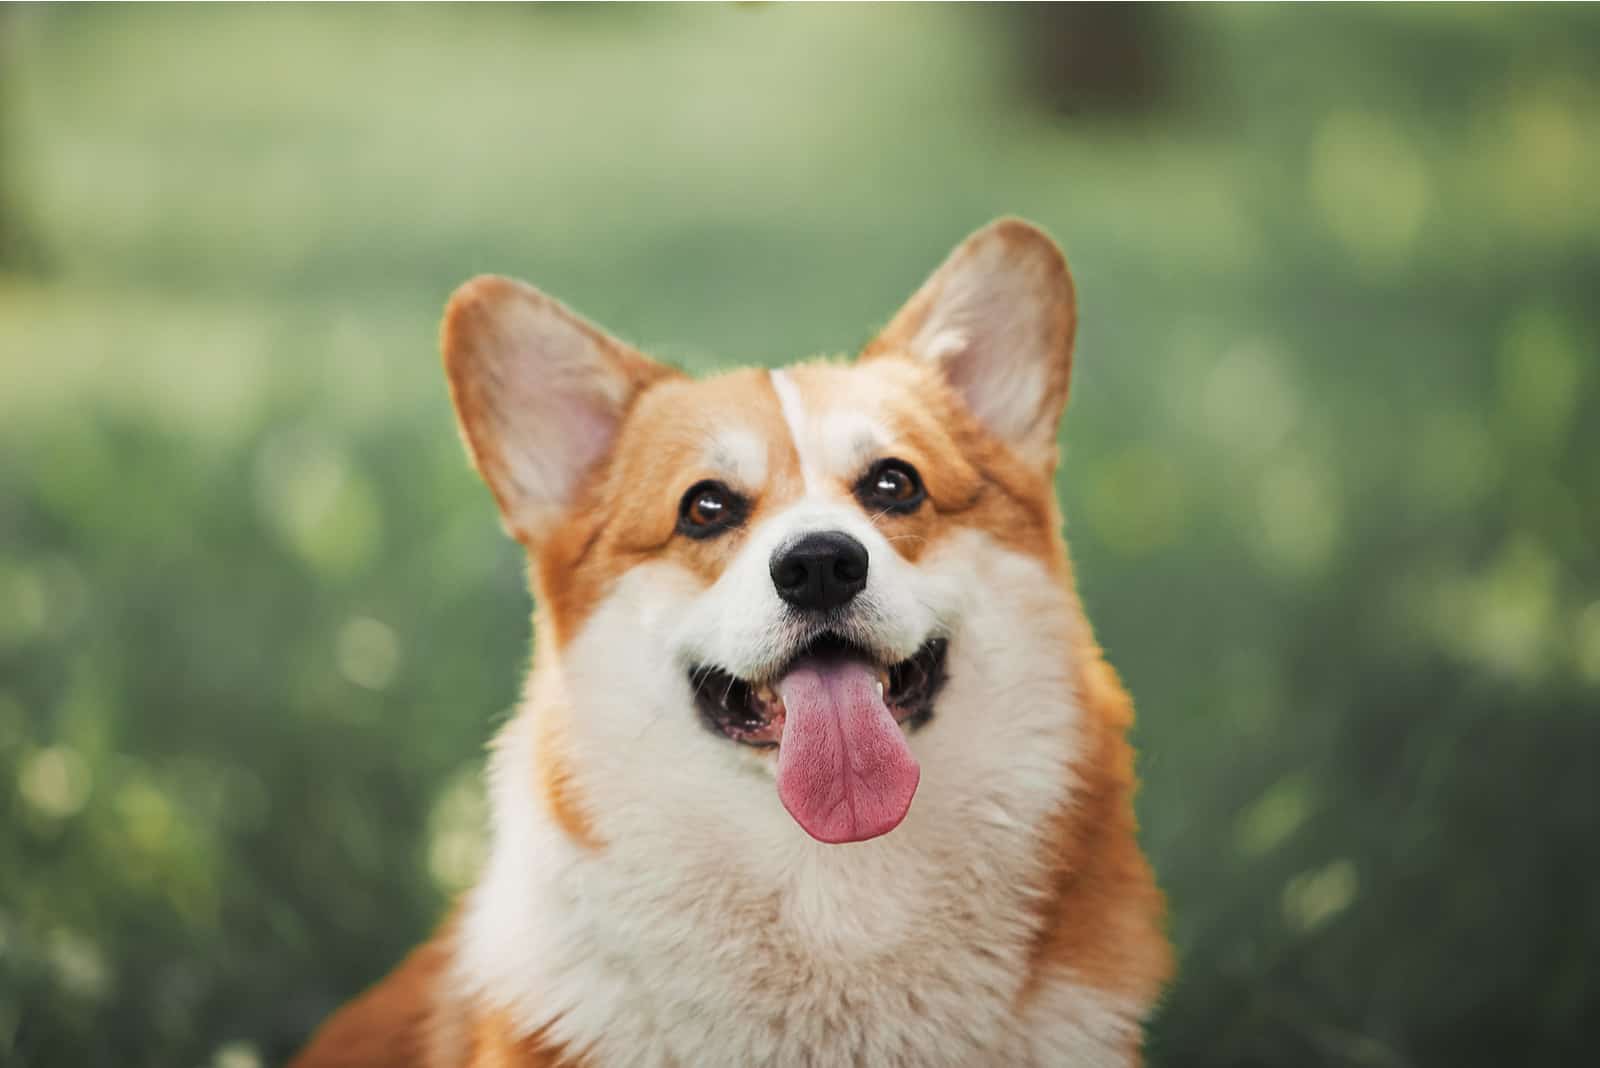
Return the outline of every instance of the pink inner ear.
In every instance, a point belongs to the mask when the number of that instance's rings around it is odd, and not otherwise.
[[[614,414],[593,403],[579,401],[571,404],[559,418],[564,424],[563,445],[568,454],[562,461],[564,467],[580,475],[597,461],[609,447],[617,429],[618,421]]]
[[[628,400],[641,384],[666,371],[531,287],[510,279],[488,276],[467,283],[453,296],[446,314],[444,337],[446,363],[458,412],[480,470],[493,489],[510,528],[520,536],[533,536],[569,503],[579,480],[609,448]]]
[[[950,385],[964,397],[974,414],[998,436],[1014,443],[1023,443],[1033,431],[1043,412],[1056,402],[1049,394],[1049,362],[1062,357],[1052,350],[1046,319],[1051,310],[1041,294],[1007,288],[1008,277],[965,279],[960,305],[936,305],[915,343],[916,354],[938,365]]]
[[[983,362],[979,354],[971,350],[966,339],[948,331],[940,341],[946,346],[943,356],[939,360],[947,381],[960,393],[971,401],[972,395],[984,372]],[[1002,373],[1004,368],[995,368],[992,373]]]
[[[958,247],[891,323],[878,343],[882,348],[903,350],[936,366],[981,422],[1027,457],[1047,463],[1054,457],[1055,427],[1066,400],[1076,302],[1065,263],[1054,243],[1038,229],[1016,220],[1003,220],[975,233]]]
[[[495,405],[499,451],[518,508],[536,516],[567,504],[580,478],[608,449],[618,429],[618,405],[607,396],[608,386],[620,393],[620,386],[606,382],[606,367],[601,356],[569,350],[557,353],[548,351],[531,353],[503,369],[498,383],[503,393]],[[552,368],[552,361],[566,357],[593,361]]]

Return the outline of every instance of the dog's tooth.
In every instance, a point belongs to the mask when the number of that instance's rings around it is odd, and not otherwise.
[[[884,697],[885,693],[885,686],[884,682],[881,678],[876,681],[877,696],[881,701]]]

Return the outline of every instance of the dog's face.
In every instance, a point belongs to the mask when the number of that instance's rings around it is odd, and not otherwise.
[[[1002,221],[968,238],[853,364],[810,362],[775,372],[744,370],[697,382],[655,363],[528,287],[502,278],[476,279],[453,297],[444,326],[444,354],[463,433],[511,531],[533,554],[545,654],[559,664],[566,700],[597,746],[625,746],[658,730],[674,774],[738,779],[726,800],[761,804],[736,791],[760,782],[807,833],[822,842],[859,841],[889,832],[904,819],[919,785],[918,735],[949,715],[1002,715],[1009,679],[1005,646],[1028,652],[1035,636],[995,634],[996,619],[1026,631],[1032,594],[1021,583],[998,578],[985,553],[1034,561],[1047,576],[1064,569],[1052,489],[1056,428],[1066,397],[1075,319],[1071,283],[1060,253],[1045,235],[1022,223]],[[944,707],[951,673],[967,676],[961,708]],[[977,707],[987,686],[996,707]]]

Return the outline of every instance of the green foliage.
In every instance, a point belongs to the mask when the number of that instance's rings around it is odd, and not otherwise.
[[[1081,584],[1098,632],[1140,704],[1144,835],[1169,896],[1183,970],[1154,1029],[1153,1061],[1177,1065],[1573,1063],[1581,1057],[1597,995],[1600,776],[1600,370],[1593,359],[1600,323],[1600,25],[1591,9],[1167,10],[1159,21],[1173,110],[1135,120],[1035,105],[1010,12],[718,6],[700,10],[31,9],[10,20],[2,159],[49,274],[0,277],[0,1064],[242,1067],[279,1061],[319,1018],[419,940],[472,871],[481,841],[480,748],[515,696],[529,634],[520,560],[460,455],[433,346],[437,310],[454,283],[486,269],[525,276],[651,350],[695,369],[854,348],[965,232],[1000,213],[1031,216],[1061,237],[1075,266],[1084,316],[1061,486]]]

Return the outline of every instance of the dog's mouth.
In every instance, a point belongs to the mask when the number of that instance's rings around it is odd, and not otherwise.
[[[948,641],[942,637],[930,639],[911,657],[886,667],[870,652],[831,631],[811,641],[768,681],[752,682],[712,666],[693,667],[688,675],[700,716],[711,730],[741,744],[766,750],[779,747],[788,710],[776,684],[797,664],[807,660],[852,660],[866,666],[876,677],[880,695],[898,724],[910,732],[923,725],[932,717],[935,698],[944,684]]]
[[[832,633],[811,641],[769,680],[744,680],[716,668],[691,669],[690,679],[702,717],[713,730],[745,746],[777,749],[777,791],[784,808],[811,837],[829,844],[863,841],[889,832],[905,818],[920,780],[920,767],[907,742],[906,732],[927,721],[944,678],[948,642],[942,638],[930,640],[910,658],[886,666],[866,649]]]

